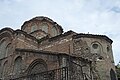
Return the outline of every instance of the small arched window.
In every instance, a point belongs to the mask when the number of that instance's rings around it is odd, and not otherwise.
[[[21,58],[20,56],[16,58],[14,62],[14,74],[18,76],[20,73],[22,69],[22,56]]]
[[[111,50],[109,45],[108,44],[106,50],[107,48],[107,52],[109,52]]]

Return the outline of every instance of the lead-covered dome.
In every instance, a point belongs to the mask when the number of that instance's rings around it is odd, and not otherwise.
[[[22,30],[28,33],[29,34],[33,35],[34,36],[39,39],[40,38],[41,38],[48,35],[49,37],[53,37],[59,35],[63,33],[63,31],[62,27],[55,22],[49,18],[48,17],[38,16],[40,17],[36,17],[28,21],[24,22],[24,23],[21,28],[21,30]]]

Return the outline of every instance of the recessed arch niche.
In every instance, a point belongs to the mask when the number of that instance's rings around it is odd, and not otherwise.
[[[37,59],[33,61],[29,66],[27,70],[28,71],[28,75],[33,74],[35,74],[47,71],[47,65],[45,61],[41,59]]]

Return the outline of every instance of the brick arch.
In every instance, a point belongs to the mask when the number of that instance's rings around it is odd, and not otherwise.
[[[47,65],[45,61],[41,59],[37,59],[33,61],[29,66],[27,70],[27,74],[29,74],[27,75],[40,73],[46,71],[47,71],[48,67],[47,69]]]

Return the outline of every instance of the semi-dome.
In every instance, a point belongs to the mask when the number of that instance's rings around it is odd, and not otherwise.
[[[22,30],[28,33],[29,34],[30,34],[36,37],[37,38],[42,38],[43,34],[44,36],[47,35],[45,36],[49,35],[49,37],[53,37],[59,35],[63,33],[63,31],[62,27],[52,20],[50,18],[42,16],[38,16],[40,17],[36,17],[28,21],[24,22],[24,23],[21,28],[21,30]]]

